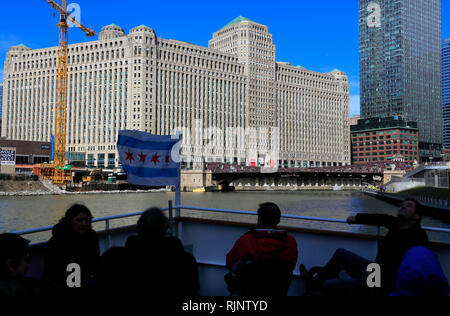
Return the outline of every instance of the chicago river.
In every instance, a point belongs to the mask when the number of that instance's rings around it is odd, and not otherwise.
[[[277,203],[284,214],[340,219],[344,219],[359,212],[366,213],[376,213],[396,215],[397,207],[388,203],[367,196],[360,192],[323,192],[243,192],[221,193],[182,193],[182,205],[211,208],[256,211],[260,203],[271,201]],[[17,197],[1,196],[0,201],[0,232],[22,230],[52,225],[56,224],[71,204],[78,203],[83,203],[91,210],[95,218],[142,211],[152,206],[164,207],[168,206],[167,200],[174,200],[174,193],[167,192],[143,193],[68,195],[27,196]],[[364,233],[375,233],[375,228],[358,225],[339,224],[288,219],[282,221],[282,225],[295,227]],[[190,216],[208,219],[230,220],[251,223],[256,223],[256,217],[244,215],[221,214],[212,212],[202,212],[182,210],[181,216]],[[422,222],[423,226],[450,228],[450,223],[433,218],[425,217]],[[111,227],[136,224],[137,217],[131,217],[111,221]],[[50,232],[46,232],[27,237],[34,242],[47,240],[50,236]],[[428,232],[430,239],[438,241],[450,241],[450,237],[442,234]],[[105,228],[104,223],[95,223],[93,228],[99,231]]]

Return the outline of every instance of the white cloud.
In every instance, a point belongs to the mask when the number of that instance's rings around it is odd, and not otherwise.
[[[360,115],[360,95],[351,95],[350,98],[350,115],[352,116],[356,115]]]

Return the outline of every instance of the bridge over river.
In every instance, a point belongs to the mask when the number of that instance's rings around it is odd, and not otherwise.
[[[252,190],[256,189],[265,190],[275,189],[284,190],[294,190],[300,187],[308,188],[337,189],[351,189],[357,187],[362,187],[368,184],[376,186],[382,184],[386,175],[392,172],[406,172],[412,170],[412,166],[408,165],[403,162],[382,162],[360,165],[326,167],[308,168],[281,168],[272,170],[261,167],[253,167],[234,165],[219,163],[208,163],[205,165],[206,173],[211,175],[211,183],[217,185],[234,186],[238,189],[247,189]]]

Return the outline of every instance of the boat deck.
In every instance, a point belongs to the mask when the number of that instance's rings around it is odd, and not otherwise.
[[[229,296],[223,276],[228,272],[225,266],[226,255],[236,240],[250,228],[253,224],[234,222],[230,221],[183,217],[182,212],[173,217],[169,216],[174,226],[175,233],[182,241],[186,250],[194,255],[199,265],[199,275],[201,287],[201,296]],[[299,258],[294,272],[295,276],[287,295],[298,296],[303,295],[305,291],[304,284],[299,278],[299,264],[303,262],[308,268],[325,265],[338,248],[344,248],[370,260],[374,259],[376,255],[380,236],[366,234],[293,227],[281,227],[290,231],[298,243]],[[133,216],[137,218],[141,213],[133,213],[95,219],[94,222],[105,222],[105,230],[98,232],[101,252],[103,252],[113,246],[123,246],[128,236],[136,234],[136,225],[108,229],[112,220]],[[448,279],[450,279],[450,243],[433,242],[431,247],[438,257]],[[40,278],[42,274],[43,262],[43,243],[32,245],[31,250],[32,263],[28,275]],[[256,220],[256,212],[250,212],[234,210],[223,210],[181,206],[181,210],[194,210],[200,212],[230,212],[236,214],[254,215]],[[305,217],[290,215],[283,215],[283,217],[295,218],[300,221],[319,221],[339,223],[345,225],[345,220]],[[17,232],[24,235],[50,230],[51,226],[32,230]],[[448,234],[450,230],[441,228],[425,228],[426,230]],[[173,210],[165,209],[171,214]]]

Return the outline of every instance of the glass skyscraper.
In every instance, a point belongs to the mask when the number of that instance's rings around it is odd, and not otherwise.
[[[450,38],[445,40],[444,39],[442,50],[442,79],[443,101],[443,110],[444,132],[444,146],[446,149],[450,149]]]
[[[419,145],[421,158],[440,157],[442,145],[442,114],[441,59],[441,0],[359,0],[360,55],[361,107],[361,118],[392,117],[398,116],[408,121],[414,121],[418,123],[420,141]]]

